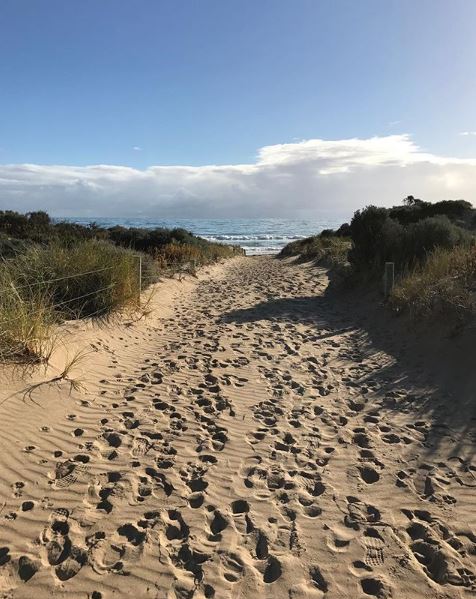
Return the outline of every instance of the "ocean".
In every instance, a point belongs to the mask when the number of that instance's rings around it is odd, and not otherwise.
[[[249,219],[152,219],[140,218],[136,219],[124,218],[78,218],[57,219],[82,224],[87,224],[94,222],[103,227],[115,226],[153,228],[160,227],[171,228],[180,227],[206,239],[212,241],[241,246],[245,250],[247,255],[276,254],[287,244],[293,241],[317,234],[324,229],[331,228],[336,228],[342,224],[342,220],[302,219],[277,219],[273,218]]]

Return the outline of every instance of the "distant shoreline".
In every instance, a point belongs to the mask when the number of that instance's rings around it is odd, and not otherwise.
[[[120,226],[131,228],[136,227],[148,229],[163,227],[170,229],[177,227],[186,229],[208,241],[240,246],[250,255],[274,255],[279,253],[288,243],[314,235],[325,229],[337,228],[341,223],[341,219],[291,219],[269,218],[247,219],[200,219],[115,218],[111,217],[53,217],[53,222],[59,222],[63,221],[85,225],[95,223],[103,227]]]

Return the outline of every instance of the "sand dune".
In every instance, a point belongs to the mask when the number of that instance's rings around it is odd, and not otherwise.
[[[455,598],[476,594],[476,466],[474,462],[474,432],[467,428],[465,435],[437,411],[452,402],[435,385],[422,363],[404,364],[405,347],[386,336],[380,344],[351,313],[352,300],[337,305],[325,293],[328,281],[324,270],[263,258],[238,258],[202,273],[197,280],[160,283],[152,314],[136,322],[126,320],[100,328],[76,324],[67,326],[70,353],[87,346],[90,351],[71,373],[83,386],[73,390],[68,383],[42,385],[27,395],[27,382],[6,371],[0,406],[0,597],[137,598],[305,598],[334,597]],[[59,353],[47,374],[34,373],[31,383],[40,382],[56,372],[65,356]]]

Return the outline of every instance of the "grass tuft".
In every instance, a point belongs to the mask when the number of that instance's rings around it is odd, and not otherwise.
[[[331,268],[343,268],[347,263],[348,253],[351,247],[351,243],[349,238],[330,235],[323,235],[321,234],[293,242],[285,246],[278,256],[283,258],[297,256],[300,262],[314,261],[324,266]]]
[[[459,319],[464,319],[476,313],[476,246],[461,246],[451,249],[437,248],[428,256],[426,261],[402,277],[397,283],[390,297],[390,305],[399,312],[407,311],[416,316],[425,316],[443,314],[457,317]]]
[[[108,243],[93,240],[81,242],[70,248],[54,245],[45,247],[31,246],[24,252],[0,264],[0,359],[4,361],[20,360],[33,361],[43,361],[49,358],[55,341],[54,328],[59,321],[93,316],[104,316],[128,304],[138,303],[139,293],[138,258],[132,251],[116,247]]]

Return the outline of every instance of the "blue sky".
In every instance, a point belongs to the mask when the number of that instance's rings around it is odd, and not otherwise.
[[[124,0],[2,0],[0,7],[0,142],[2,163],[33,162],[43,164],[122,164],[141,168],[153,164],[222,164],[252,162],[259,147],[310,138],[339,139],[402,132],[412,133],[420,145],[437,153],[467,156],[476,153],[476,137],[459,137],[458,132],[476,129],[476,36],[476,3],[469,0],[284,0],[202,0],[198,1]]]
[[[263,148],[305,140],[348,140],[409,134],[418,151],[463,159],[476,156],[476,135],[460,133],[476,131],[476,35],[476,3],[471,0],[111,0],[1,0],[0,13],[0,165],[38,164],[38,169],[23,174],[24,188],[17,187],[16,173],[6,187],[0,187],[6,200],[19,199],[32,191],[48,185],[69,186],[56,171],[41,171],[43,178],[36,179],[42,165],[117,165],[143,171],[153,166],[185,166],[254,164]],[[77,170],[68,173],[80,190],[104,187],[103,181]],[[166,187],[170,202],[184,193],[188,199],[207,192],[185,187],[179,176],[174,191]],[[126,171],[114,171],[118,182]],[[260,195],[261,187],[255,182],[255,195]],[[235,188],[245,183],[228,181]],[[162,182],[155,191],[162,194]]]

